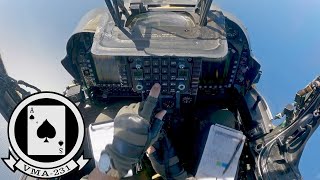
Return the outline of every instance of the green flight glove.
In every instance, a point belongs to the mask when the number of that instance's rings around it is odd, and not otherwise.
[[[114,136],[113,143],[106,146],[106,147],[102,154],[107,153],[110,159],[111,167],[119,172],[120,178],[127,174],[128,170],[132,169],[132,166],[140,161],[148,147],[154,143],[157,139],[163,124],[162,118],[166,113],[166,111],[161,111],[152,117],[153,112],[157,104],[158,97],[160,93],[161,87],[159,84],[155,84],[150,91],[149,95],[145,101],[140,103],[134,104],[121,108],[114,120]]]
[[[147,151],[150,160],[153,168],[158,174],[162,176],[163,179],[178,180],[184,180],[188,178],[187,173],[184,169],[179,161],[179,159],[176,154],[176,152],[170,141],[165,133],[161,133],[160,137],[159,138]]]

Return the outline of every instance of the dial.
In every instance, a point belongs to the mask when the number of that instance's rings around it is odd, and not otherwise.
[[[173,100],[171,99],[164,99],[162,103],[163,108],[167,109],[171,109],[174,108],[175,104]]]
[[[187,96],[182,98],[182,102],[185,104],[190,104],[192,102],[192,98]]]

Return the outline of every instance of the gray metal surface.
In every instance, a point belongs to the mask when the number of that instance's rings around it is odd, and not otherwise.
[[[224,17],[220,11],[211,10],[208,14],[210,21],[206,27],[200,27],[195,23],[198,16],[192,12],[188,13],[177,13],[171,12],[166,13],[152,12],[141,14],[141,21],[134,22],[134,17],[131,24],[133,26],[120,29],[116,27],[109,13],[102,15],[100,20],[101,24],[98,25],[91,52],[95,55],[120,55],[148,56],[152,55],[163,56],[190,56],[197,57],[222,58],[227,55],[227,44],[224,27],[225,26]],[[184,22],[182,25],[174,21],[173,25],[171,21],[174,19],[178,19],[180,23]],[[161,24],[161,26],[157,26],[157,24]]]

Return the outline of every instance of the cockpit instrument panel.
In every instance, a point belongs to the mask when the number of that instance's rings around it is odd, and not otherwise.
[[[132,27],[131,31],[126,32],[139,39],[133,39],[130,44],[130,39],[119,39],[120,36],[124,38],[125,30],[120,30],[113,24],[108,24],[100,27],[101,29],[94,33],[80,33],[73,36],[69,41],[68,45],[79,44],[75,47],[67,47],[69,52],[70,59],[74,67],[80,76],[75,78],[79,80],[90,98],[102,102],[114,97],[142,97],[146,95],[154,83],[160,83],[162,88],[161,93],[165,97],[194,99],[198,95],[213,95],[222,90],[236,88],[238,92],[244,95],[254,82],[259,79],[260,65],[252,55],[245,30],[237,21],[224,15],[218,11],[214,10],[209,12],[208,18],[215,21],[208,21],[207,26],[200,26],[195,23],[190,27],[182,31],[184,26],[177,25],[177,32],[169,37],[167,36],[162,37],[163,42],[159,36],[151,36],[149,40],[136,36],[132,31],[139,30]],[[147,13],[147,16],[155,16],[159,22],[166,22],[169,18],[163,18],[157,14]],[[135,42],[137,50],[132,46],[128,49],[124,49],[118,43],[124,42],[124,47]],[[203,47],[193,47],[192,51],[188,51],[188,46],[195,46],[202,43]],[[142,26],[145,28],[156,28],[158,34],[164,31],[156,27]],[[185,45],[174,42],[181,42],[183,37],[189,39],[184,41]],[[177,13],[176,17],[186,16],[186,14]],[[185,34],[191,30],[195,32],[191,35]],[[188,17],[196,17],[192,12]],[[119,36],[107,36],[111,34],[118,34]],[[149,46],[137,46],[142,43]],[[169,107],[172,103],[164,103]],[[170,16],[176,16],[172,12]],[[117,46],[112,44],[118,42]],[[173,25],[169,28],[175,28]],[[171,46],[165,46],[166,43]],[[162,49],[159,52],[157,48]]]

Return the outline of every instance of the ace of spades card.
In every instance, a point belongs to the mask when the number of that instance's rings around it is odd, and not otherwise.
[[[27,151],[28,155],[65,155],[65,144],[66,134],[65,129],[66,124],[65,113],[66,113],[65,106],[57,105],[29,105],[27,109],[28,110],[27,137]]]

